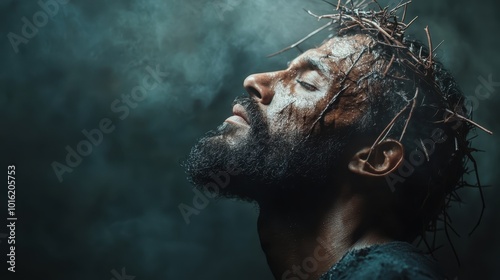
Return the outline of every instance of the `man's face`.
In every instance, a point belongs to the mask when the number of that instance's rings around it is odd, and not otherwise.
[[[334,38],[317,48],[309,50],[292,61],[287,69],[281,71],[250,75],[244,82],[244,86],[250,97],[236,99],[233,108],[233,116],[229,117],[217,130],[204,138],[193,148],[186,164],[188,174],[195,185],[202,187],[214,180],[212,174],[235,169],[239,170],[239,174],[231,176],[229,185],[220,191],[223,195],[240,197],[250,199],[258,199],[269,194],[302,187],[306,185],[325,184],[339,167],[339,161],[348,142],[348,137],[363,114],[366,106],[366,95],[356,90],[356,81],[351,79],[371,69],[373,60],[367,49],[371,41],[365,36],[357,35],[343,38]]]

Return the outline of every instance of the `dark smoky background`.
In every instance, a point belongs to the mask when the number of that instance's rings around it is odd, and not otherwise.
[[[195,142],[231,114],[231,101],[243,92],[242,81],[251,73],[280,69],[299,52],[295,50],[271,59],[265,56],[294,42],[323,24],[304,13],[303,7],[318,13],[329,13],[333,7],[321,1],[166,0],[36,1],[0,0],[0,39],[1,168],[6,170],[8,164],[16,164],[16,271],[18,276],[23,274],[41,279],[125,279],[124,274],[140,279],[272,279],[259,243],[256,228],[257,207],[242,202],[209,200],[205,208],[190,216],[188,225],[178,208],[181,203],[192,206],[195,195],[180,165]],[[438,56],[457,78],[467,96],[475,98],[475,120],[495,132],[492,137],[478,130],[475,145],[486,152],[476,153],[483,185],[493,186],[484,190],[486,209],[481,225],[472,236],[467,236],[480,215],[481,199],[476,188],[461,191],[464,203],[449,210],[454,226],[461,236],[450,235],[462,264],[459,268],[447,239],[440,232],[438,244],[444,245],[435,254],[452,279],[493,279],[499,275],[500,193],[495,183],[499,181],[498,162],[499,106],[500,74],[498,1],[491,0],[474,2],[462,0],[430,1],[415,0],[408,17],[420,16],[408,32],[425,41],[424,27],[429,24],[435,45],[444,39]],[[66,165],[67,148],[75,150],[86,137],[81,131],[97,129],[101,121],[108,119],[115,129],[93,145],[87,155],[76,161],[58,177],[53,166],[55,162]],[[141,96],[141,101],[128,104],[121,97],[136,92],[144,79],[158,84]],[[6,238],[1,238],[2,273],[8,271],[4,257],[8,253]],[[7,185],[3,182],[1,212],[7,213]],[[33,24],[34,15],[38,30],[24,30],[31,38],[23,36],[25,19]],[[304,49],[319,43],[325,37],[324,33],[304,45]],[[481,88],[479,96],[476,89],[490,79],[494,81],[493,85]],[[40,3],[57,3],[45,13]],[[0,234],[8,232],[2,225]]]

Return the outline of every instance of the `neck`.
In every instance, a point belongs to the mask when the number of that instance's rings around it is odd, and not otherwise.
[[[320,197],[298,195],[294,198],[282,198],[259,203],[260,211],[258,222],[258,228],[261,245],[266,255],[268,263],[273,274],[276,279],[317,279],[326,272],[350,250],[390,241],[389,237],[372,226],[374,220],[373,209],[367,206],[363,196],[346,193],[341,195],[329,194],[324,194]],[[336,197],[332,204],[332,197]]]

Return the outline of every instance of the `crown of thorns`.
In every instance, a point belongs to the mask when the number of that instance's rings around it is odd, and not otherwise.
[[[456,100],[450,100],[449,96],[440,87],[435,76],[435,70],[438,63],[435,59],[436,51],[443,42],[434,47],[428,26],[424,28],[427,38],[428,50],[424,51],[422,49],[415,51],[413,45],[406,42],[405,31],[415,22],[418,17],[414,18],[405,24],[408,5],[413,1],[402,2],[393,8],[383,7],[375,0],[365,0],[357,1],[349,0],[344,3],[340,0],[335,4],[325,1],[334,7],[334,14],[317,15],[307,9],[306,12],[319,20],[327,20],[328,22],[293,44],[268,56],[274,56],[295,48],[300,50],[299,45],[325,29],[336,30],[337,35],[343,35],[354,29],[359,30],[375,39],[376,43],[392,49],[392,56],[382,76],[386,76],[395,62],[414,73],[416,78],[427,85],[431,89],[427,94],[435,94],[448,116],[441,122],[447,122],[452,119],[459,120],[467,124],[469,129],[477,128],[489,134],[492,132],[473,121],[469,114],[463,113],[462,108],[458,108]],[[480,222],[484,212],[484,198],[477,169],[477,165],[472,153],[478,151],[470,147],[470,140],[467,135],[456,134],[455,136],[457,145],[456,150],[465,155],[464,168],[466,174],[474,171],[476,183],[472,184],[466,182],[463,176],[456,186],[445,199],[445,204],[442,210],[442,218],[437,218],[443,221],[446,234],[449,241],[448,228],[456,232],[450,225],[450,219],[446,211],[449,207],[450,202],[461,200],[456,191],[464,187],[471,187],[478,188],[481,196],[482,204],[481,214],[476,224],[470,233],[474,232]],[[419,91],[417,86],[414,97],[408,101],[407,105],[395,115],[391,121],[382,131],[373,144],[372,149],[386,138],[394,125],[398,120],[407,115],[399,141],[403,139],[406,129],[416,107]],[[426,229],[436,233],[436,220]],[[347,87],[343,87],[341,91],[333,97],[332,104],[338,96]],[[468,160],[474,165],[472,170],[467,169]],[[423,235],[422,239],[432,252]],[[368,10],[369,5],[376,8]],[[453,251],[455,252],[453,245],[450,241]]]
[[[388,7],[383,8],[376,0],[367,1],[369,0],[355,1],[349,0],[344,4],[339,0],[336,6],[336,13],[323,15],[317,15],[308,10],[305,11],[319,20],[328,19],[328,23],[310,33],[299,41],[273,54],[269,55],[269,57],[275,56],[298,46],[321,31],[330,27],[337,23],[340,28],[337,35],[341,35],[351,29],[357,28],[380,39],[377,43],[394,48],[395,52],[383,74],[387,74],[392,65],[396,61],[412,70],[418,75],[435,89],[435,93],[440,94],[443,100],[447,99],[435,82],[433,71],[436,61],[434,60],[436,51],[441,45],[443,41],[434,48],[428,26],[424,29],[427,35],[429,52],[427,56],[422,56],[422,48],[417,56],[405,42],[405,31],[415,22],[418,17],[413,18],[410,22],[405,23],[407,7],[412,1],[405,2],[391,9]],[[491,131],[476,123],[469,118],[457,112],[453,106],[446,109],[448,113],[484,131],[489,134],[493,134]],[[380,10],[365,10],[369,4],[376,4]],[[403,8],[403,13],[400,20],[398,14]],[[334,4],[324,1],[332,5]]]

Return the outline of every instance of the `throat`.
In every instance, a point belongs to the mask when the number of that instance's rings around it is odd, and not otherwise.
[[[258,231],[262,248],[266,256],[268,264],[273,274],[276,279],[317,279],[326,272],[336,263],[351,249],[360,248],[389,241],[384,235],[367,225],[363,209],[363,200],[353,196],[345,197],[324,195],[320,197],[303,196],[293,198],[289,197],[263,203],[259,203],[260,209],[258,221]],[[301,203],[290,203],[292,201]]]
[[[317,279],[331,267],[343,254],[339,255],[336,251],[342,251],[334,241],[333,237],[330,230],[331,225],[324,216],[324,211],[319,211],[321,207],[306,203],[299,205],[292,205],[281,203],[273,207],[267,206],[261,206],[258,221],[258,230],[262,249],[266,255],[268,264],[273,274],[276,279],[296,279],[294,277],[298,277],[297,279]],[[336,246],[339,250],[335,250]]]

